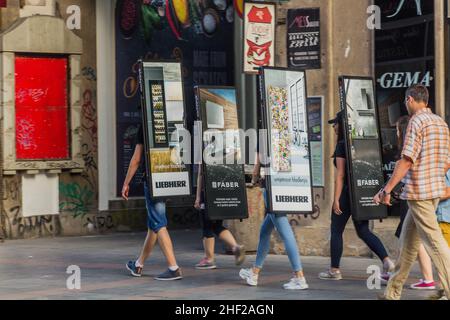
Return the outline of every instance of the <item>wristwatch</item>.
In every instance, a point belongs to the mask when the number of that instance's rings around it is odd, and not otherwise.
[[[383,187],[380,191],[381,194],[382,192],[383,198],[387,196],[388,194]]]

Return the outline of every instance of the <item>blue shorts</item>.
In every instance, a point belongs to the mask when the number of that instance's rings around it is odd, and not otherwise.
[[[158,233],[162,228],[166,228],[168,223],[166,215],[166,206],[164,202],[153,202],[147,185],[145,182],[144,189],[146,202],[147,214],[147,221],[148,229],[154,232],[154,233]]]

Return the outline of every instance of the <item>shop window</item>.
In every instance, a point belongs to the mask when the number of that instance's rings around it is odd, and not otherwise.
[[[375,55],[376,87],[378,112],[382,138],[383,158],[385,177],[389,178],[392,174],[400,154],[401,148],[398,143],[396,124],[401,117],[408,114],[404,101],[406,88],[414,84],[424,84],[430,91],[430,108],[434,108],[435,95],[434,72],[435,68],[434,45],[434,1],[404,1],[378,0],[374,3],[381,8],[382,19],[381,30],[376,31]],[[399,215],[403,209],[401,204],[389,208],[390,215]]]
[[[15,61],[15,79],[16,83],[15,92],[16,99],[15,103],[16,111],[16,155],[18,160],[65,160],[70,158],[69,130],[68,123],[69,118],[68,97],[68,62],[66,57],[38,57],[16,56]]]

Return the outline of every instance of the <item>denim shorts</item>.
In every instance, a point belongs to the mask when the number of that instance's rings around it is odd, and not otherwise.
[[[154,233],[158,233],[161,229],[167,227],[168,222],[166,215],[166,206],[164,202],[153,202],[147,185],[145,182],[144,189],[146,202],[147,214],[147,221],[148,229],[154,232]]]

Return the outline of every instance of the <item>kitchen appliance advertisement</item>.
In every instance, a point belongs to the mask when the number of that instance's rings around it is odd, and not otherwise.
[[[140,67],[140,86],[142,93],[142,109],[144,125],[144,134],[146,161],[146,170],[148,182],[151,187],[151,198],[164,198],[190,195],[191,191],[189,167],[183,162],[183,152],[181,145],[185,130],[185,110],[181,64],[177,62],[153,61],[143,61]]]
[[[202,123],[203,147],[203,177],[206,211],[210,220],[218,220],[246,219],[249,217],[247,199],[244,166],[242,160],[241,144],[239,126],[236,93],[235,87],[205,87],[196,87],[196,103],[198,118]]]
[[[347,170],[349,179],[348,183],[350,190],[353,218],[358,221],[383,219],[388,217],[386,206],[377,206],[372,199],[384,184],[384,177],[382,163],[382,157],[378,119],[374,91],[374,83],[372,78],[342,76],[339,79],[339,84],[341,108],[346,113],[344,118],[346,134],[345,134],[347,154]]]
[[[276,11],[276,6],[274,3],[246,1],[244,5],[244,27],[243,64],[244,72],[248,74],[258,74],[258,68],[266,66],[275,66],[275,33]]]
[[[264,126],[268,133],[268,154],[271,164],[263,164],[269,167],[269,175],[266,179],[270,212],[277,213],[302,214],[312,213],[314,207],[313,200],[311,154],[310,150],[309,123],[306,99],[306,75],[304,71],[295,71],[279,68],[262,68],[260,78],[260,91]]]

